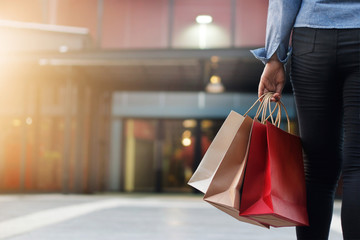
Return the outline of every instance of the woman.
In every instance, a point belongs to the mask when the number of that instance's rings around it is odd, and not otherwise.
[[[260,80],[258,92],[259,96],[270,91],[275,93],[272,100],[277,102],[281,97],[281,93],[285,83],[285,76],[284,65],[291,55],[291,78],[298,116],[299,127],[305,155],[305,169],[307,192],[307,199],[310,227],[297,227],[296,231],[298,239],[312,239],[319,240],[328,238],[333,208],[334,194],[341,171],[343,178],[343,195],[341,219],[344,239],[360,239],[360,0],[269,0],[266,41],[265,48],[252,51],[255,56],[264,62],[265,67]],[[288,45],[292,29],[292,55],[291,49]]]

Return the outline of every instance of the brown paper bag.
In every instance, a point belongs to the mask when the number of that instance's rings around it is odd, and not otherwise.
[[[226,153],[218,167],[208,188],[204,197],[204,200],[208,202],[220,210],[241,221],[268,228],[269,226],[254,220],[247,217],[239,216],[240,202],[240,191],[243,181],[249,147],[251,132],[253,121],[248,115],[243,121],[232,141]]]
[[[218,167],[220,163],[223,159],[231,144],[236,134],[243,122],[245,118],[241,115],[233,111],[231,111],[218,132],[208,149],[198,167],[187,184],[195,188],[204,193],[206,193],[211,182]]]

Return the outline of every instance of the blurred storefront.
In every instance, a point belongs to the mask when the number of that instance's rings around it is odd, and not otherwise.
[[[263,65],[252,57],[248,49],[264,45],[267,1],[258,0],[2,0],[0,6],[0,192],[42,192],[87,193],[112,191],[141,192],[192,192],[186,183],[230,110],[245,112],[256,98],[257,85]],[[292,96],[285,94],[284,99],[291,118],[295,119]],[[284,93],[289,93],[291,88],[287,85]],[[196,18],[205,15],[205,20]]]

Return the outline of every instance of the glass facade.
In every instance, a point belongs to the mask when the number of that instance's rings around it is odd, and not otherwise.
[[[123,160],[124,178],[119,180],[124,181],[124,190],[130,192],[137,191],[176,192],[191,192],[192,190],[187,183],[219,128],[222,122],[221,120],[196,120],[192,119],[176,120],[160,119],[154,120],[132,119],[125,119],[124,149]]]
[[[179,106],[179,101],[171,101],[175,94],[155,93],[146,95],[138,93],[125,93],[115,94],[107,89],[81,81],[75,82],[70,79],[50,81],[37,81],[36,85],[21,81],[7,82],[6,92],[2,89],[0,124],[0,191],[5,192],[92,192],[115,191],[138,192],[193,192],[187,183],[222,124],[223,118],[208,118],[204,117],[190,118],[169,118],[165,114],[179,114],[183,116],[195,114],[209,105],[209,113],[203,112],[204,116],[212,112],[218,112],[225,106],[232,108],[230,104],[238,105],[237,101],[244,102],[237,94],[213,95],[178,93],[176,100],[187,99],[186,104]],[[144,112],[149,111],[140,117],[135,116]],[[118,113],[117,110],[129,111]],[[110,97],[117,95],[115,100]]]

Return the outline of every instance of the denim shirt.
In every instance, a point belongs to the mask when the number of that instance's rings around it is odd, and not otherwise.
[[[264,64],[268,62],[271,56],[276,52],[279,60],[283,63],[286,63],[291,53],[291,47],[289,47],[289,41],[291,32],[293,27],[330,28],[342,29],[347,28],[360,28],[360,0],[269,0],[266,34],[265,48],[262,48],[251,50],[255,57],[262,61]]]

